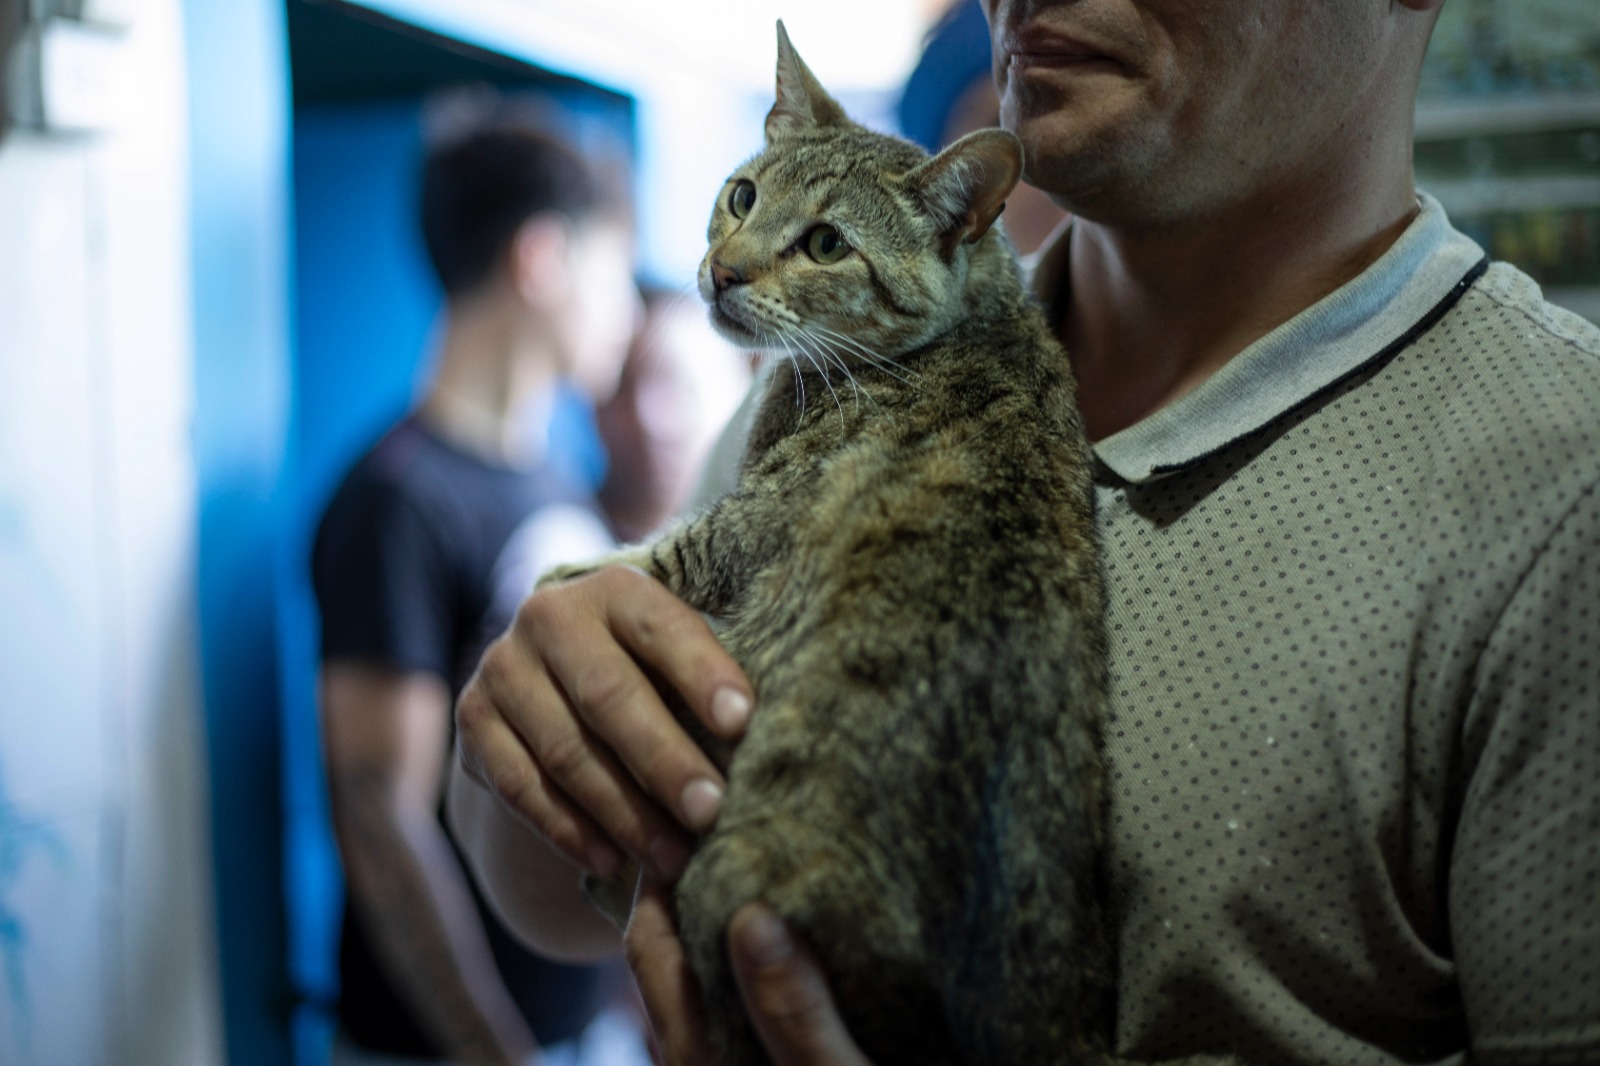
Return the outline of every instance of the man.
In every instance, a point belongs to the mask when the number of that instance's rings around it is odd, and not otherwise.
[[[1594,678],[1600,629],[1600,332],[1544,303],[1526,277],[1484,259],[1411,184],[1411,114],[1422,58],[1441,1],[987,0],[1004,124],[1024,141],[1032,180],[1075,216],[1073,228],[1044,253],[1036,281],[1073,359],[1101,471],[1097,491],[1109,584],[1113,695],[1107,738],[1111,800],[1108,859],[1119,958],[1116,1051],[1139,1061],[1218,1051],[1260,1062],[1600,1062],[1600,849],[1600,701]],[[459,705],[463,759],[451,793],[479,870],[492,884],[546,870],[541,890],[501,898],[525,935],[559,952],[600,951],[587,925],[551,920],[570,863],[604,871],[627,851],[651,872],[627,946],[670,1062],[701,1061],[692,982],[685,981],[664,892],[691,834],[714,822],[721,781],[691,745],[680,742],[639,662],[720,734],[735,737],[751,710],[751,691],[697,619],[639,574],[609,571],[533,596]],[[778,1063],[861,1063],[809,955],[757,904],[731,922],[730,951],[757,1024]]]
[[[902,134],[933,154],[974,130],[999,125],[1000,101],[991,67],[990,38],[982,0],[960,0],[952,4],[925,39],[922,53],[906,84],[896,113]],[[1001,218],[1007,238],[1023,256],[1034,254],[1063,221],[1064,212],[1045,191],[1023,180],[1008,195]]]
[[[596,495],[614,533],[623,543],[635,543],[654,533],[689,504],[705,462],[722,426],[738,407],[752,377],[748,356],[712,330],[699,300],[654,287],[643,288],[644,316],[630,347],[615,393],[595,409],[596,423],[608,457],[606,476]]]
[[[593,170],[570,147],[508,115],[487,113],[430,148],[424,164],[420,207],[423,238],[447,301],[434,376],[417,410],[390,430],[346,477],[321,522],[312,565],[322,619],[321,705],[332,813],[349,889],[340,952],[341,993],[335,1062],[549,1063],[558,1044],[566,1055],[607,994],[600,970],[551,964],[522,950],[476,898],[440,817],[452,735],[451,704],[488,640],[504,628],[536,574],[554,563],[588,556],[610,545],[592,501],[553,472],[543,459],[549,406],[558,380],[566,377],[601,398],[614,387],[636,314],[630,231],[624,215]]]

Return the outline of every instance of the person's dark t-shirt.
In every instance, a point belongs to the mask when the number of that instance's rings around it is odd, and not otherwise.
[[[517,470],[490,465],[448,445],[413,417],[396,424],[348,473],[323,515],[313,551],[312,574],[322,620],[322,660],[357,660],[439,675],[459,694],[486,645],[506,627],[540,571],[574,550],[586,555],[603,546],[603,528],[588,497],[547,469]],[[541,1045],[555,1044],[579,1034],[605,999],[605,968],[557,964],[529,953],[501,925],[473,885],[474,897],[500,974]],[[388,980],[359,915],[346,899],[341,939],[339,1022],[350,1040],[377,1052],[427,1058],[441,1055]]]

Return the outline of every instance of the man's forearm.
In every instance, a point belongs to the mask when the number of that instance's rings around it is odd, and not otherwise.
[[[452,830],[467,857],[480,886],[505,925],[539,953],[566,961],[589,961],[614,955],[621,951],[621,933],[582,896],[579,872],[544,842],[533,830],[516,819],[494,796],[454,765],[449,778],[447,808]]]
[[[519,1063],[535,1051],[534,1039],[499,977],[461,866],[436,819],[428,812],[401,810],[379,780],[365,783],[346,780],[337,786],[336,819],[351,897],[388,975],[424,1027],[452,1061],[467,1063]]]

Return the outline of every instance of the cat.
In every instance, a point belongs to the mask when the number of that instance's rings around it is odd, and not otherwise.
[[[698,282],[716,328],[739,345],[789,351],[794,373],[770,375],[734,492],[650,542],[547,577],[559,581],[614,562],[639,567],[724,625],[720,637],[754,684],[757,710],[732,756],[697,732],[729,777],[722,812],[675,889],[680,934],[702,990],[720,1061],[740,1066],[768,1061],[741,1009],[724,944],[729,917],[749,900],[765,900],[820,957],[851,1033],[874,1063],[1107,1063],[1112,964],[1097,889],[1106,787],[1099,732],[1107,698],[1104,596],[1094,528],[1090,459],[1067,357],[1025,289],[1015,252],[994,223],[1022,170],[1021,143],[998,128],[972,133],[936,155],[853,123],[801,61],[779,22],[776,102],[765,120],[766,148],[735,171],[718,195]],[[623,878],[590,893],[622,924],[635,882]]]

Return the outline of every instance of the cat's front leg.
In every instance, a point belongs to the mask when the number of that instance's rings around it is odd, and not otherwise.
[[[540,578],[537,587],[578,577],[615,564],[638,569],[666,586],[674,595],[703,614],[725,615],[744,585],[752,559],[774,538],[757,536],[761,524],[750,521],[747,514],[751,509],[736,497],[729,497],[705,512],[676,524],[649,542],[624,548],[584,563],[557,567]]]
[[[535,588],[540,589],[550,585],[578,578],[611,566],[624,566],[641,570],[660,580],[661,576],[651,562],[650,544],[642,544],[621,548],[589,561],[559,565],[547,571],[538,578]]]

